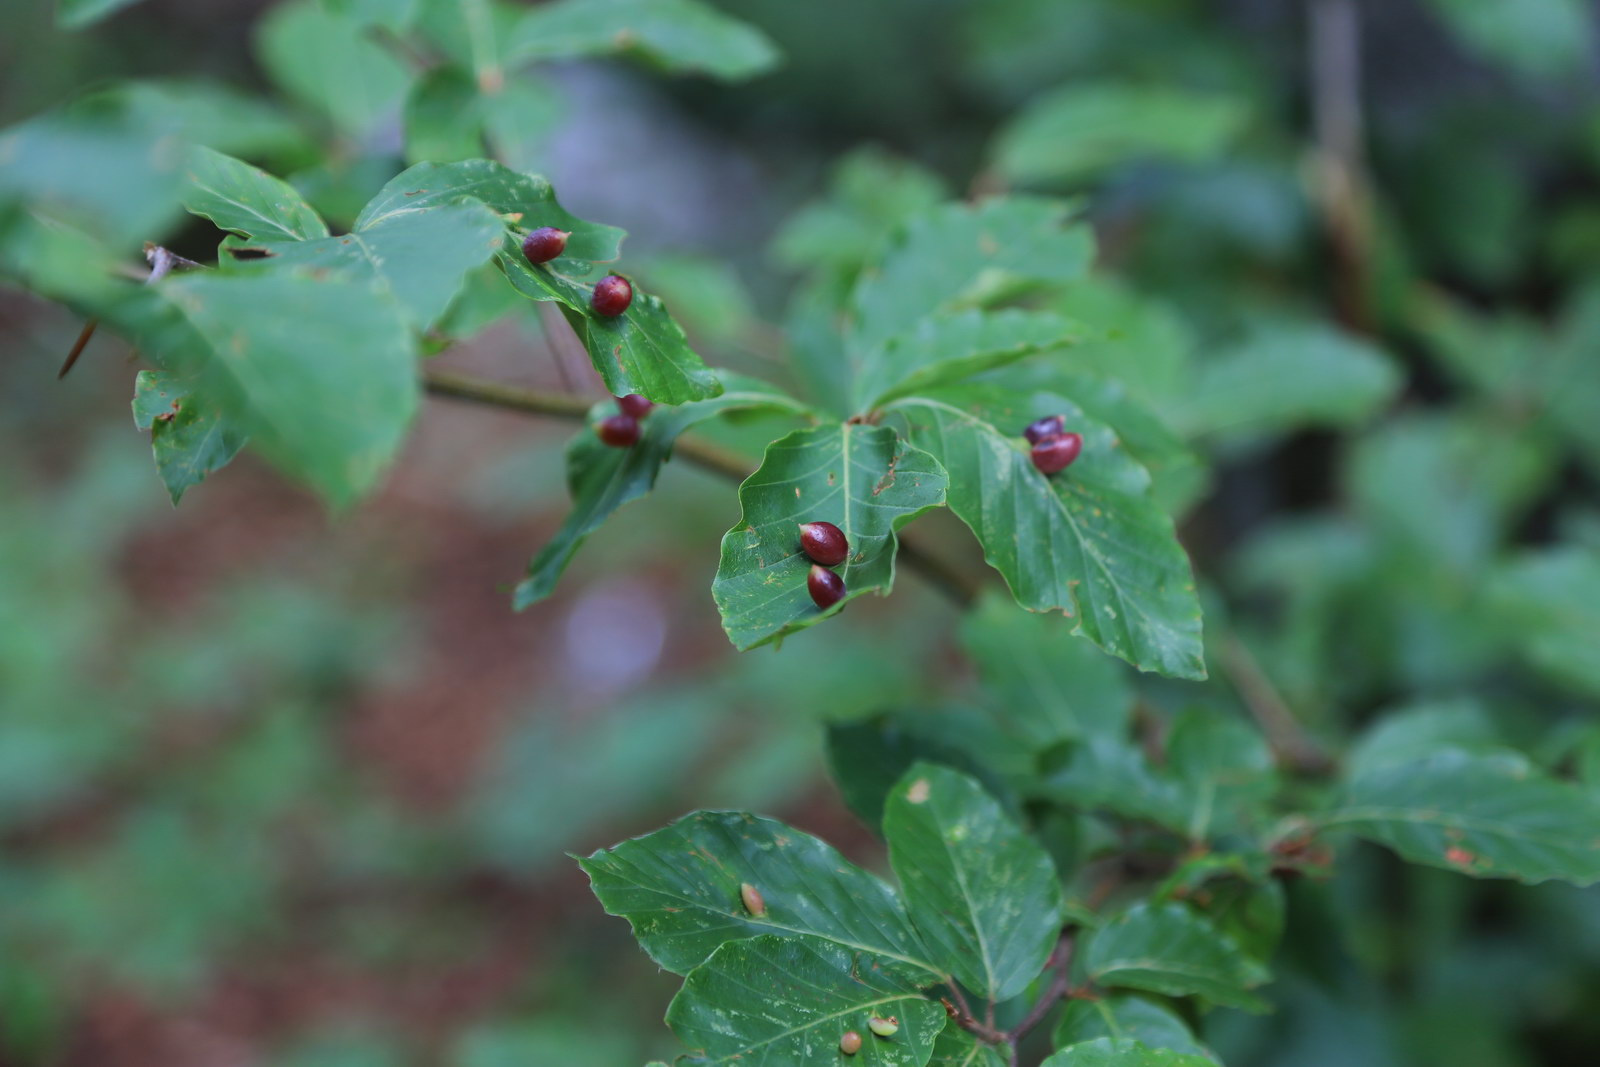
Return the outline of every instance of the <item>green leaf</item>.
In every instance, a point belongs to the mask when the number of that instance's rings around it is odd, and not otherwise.
[[[1504,527],[1540,492],[1552,473],[1550,459],[1532,435],[1503,434],[1504,421],[1459,408],[1450,413],[1409,414],[1386,421],[1380,429],[1358,437],[1347,470],[1348,491],[1364,521],[1385,539],[1387,553],[1398,555],[1422,573],[1445,571],[1476,582],[1493,556]],[[1497,440],[1497,448],[1485,449],[1481,443],[1489,437]]]
[[[973,204],[945,203],[910,220],[877,269],[863,276],[852,298],[856,321],[848,343],[858,359],[897,336],[910,332],[928,315],[991,304],[1046,284],[1068,281],[1083,276],[1094,253],[1090,228],[1075,219],[1075,206],[1063,201],[1026,197],[1004,197]]]
[[[58,0],[56,21],[58,26],[65,29],[81,29],[136,3],[141,0]]]
[[[962,984],[997,1003],[1017,995],[1041,972],[1056,943],[1062,924],[1062,892],[1052,861],[1041,846],[1015,825],[976,780],[948,768],[919,762],[901,780],[887,800],[883,823],[892,865],[899,879],[911,918],[938,963],[952,972]]]
[[[1242,128],[1248,113],[1240,99],[1174,88],[1138,87],[1103,84],[1070,84],[1035,101],[998,135],[995,165],[1004,176],[1018,183],[1081,183],[1118,164],[1147,159],[1201,162],[1221,155]]]
[[[976,534],[988,563],[1001,573],[1018,603],[1035,612],[1063,611],[1076,620],[1075,632],[1140,668],[1186,678],[1204,678],[1200,611],[1188,560],[1177,541],[1170,518],[1149,496],[1150,476],[1120,448],[1111,431],[1071,408],[1056,408],[1084,439],[1082,455],[1070,468],[1051,479],[1034,468],[1019,432],[1039,411],[1011,406],[1007,395],[967,389],[968,409],[933,397],[897,400],[889,409],[904,419],[911,441],[935,455],[950,473],[949,506]],[[1007,430],[998,429],[994,419],[1005,419]]]
[[[1178,716],[1167,739],[1168,772],[1184,786],[1190,818],[1186,833],[1194,841],[1216,834],[1246,830],[1267,818],[1266,806],[1278,789],[1275,759],[1260,732],[1241,720],[1209,711],[1189,710]]]
[[[851,151],[832,168],[827,195],[806,205],[786,222],[772,244],[773,257],[791,269],[813,271],[824,269],[852,274],[877,257],[884,244],[899,225],[939,204],[947,195],[945,184],[936,174],[873,146]]]
[[[953,1024],[947,1024],[940,1033],[935,1043],[929,1067],[1009,1067],[1008,1046],[995,1046],[982,1043],[970,1032]]]
[[[363,25],[376,25],[397,32],[408,27],[417,15],[418,0],[324,0],[330,10]]]
[[[1535,668],[1550,678],[1594,698],[1600,698],[1600,552],[1573,546],[1525,554],[1501,569],[1490,585],[1490,598],[1514,644]]]
[[[1210,1057],[1209,1051],[1196,1040],[1189,1028],[1179,1016],[1160,1004],[1141,996],[1126,994],[1112,994],[1096,1000],[1069,1000],[1055,1028],[1052,1039],[1057,1046],[1069,1046],[1101,1039],[1109,1040],[1121,1049],[1132,1042],[1152,1049],[1164,1049],[1188,1055]]]
[[[1200,995],[1216,1003],[1251,1010],[1265,1010],[1265,1001],[1246,991],[1268,980],[1268,972],[1233,940],[1180,904],[1138,904],[1090,935],[1081,963],[1087,977],[1103,986],[1144,990],[1172,996]]]
[[[1076,345],[1070,352],[1047,356],[985,376],[984,382],[1014,392],[1035,394],[1036,403],[1043,404],[1045,394],[1067,398],[1091,418],[1110,426],[1130,456],[1146,469],[1152,478],[1151,494],[1165,510],[1178,515],[1204,493],[1208,478],[1206,468],[1197,454],[1151,411],[1144,401],[1129,392],[1115,370],[1106,373],[1086,371],[1078,358],[1086,349]]]
[[[1306,426],[1353,426],[1377,414],[1398,392],[1402,379],[1391,358],[1369,344],[1324,325],[1285,325],[1259,329],[1244,344],[1201,363],[1190,391],[1177,405],[1178,427],[1185,435],[1276,432]]]
[[[1046,350],[1071,344],[1081,337],[1079,327],[1051,313],[1008,309],[994,312],[974,311],[924,318],[907,332],[896,336],[866,356],[856,378],[857,408],[869,411],[889,401],[1005,365]]]
[[[1133,703],[1133,692],[1121,668],[1090,643],[1072,636],[1064,620],[1019,611],[1002,593],[987,595],[961,622],[961,643],[977,667],[988,701],[996,717],[1036,749],[1090,735],[1120,736],[1125,731]]]
[[[768,37],[752,26],[697,0],[558,0],[530,11],[517,25],[507,45],[507,55],[515,59],[555,59],[584,56],[620,54],[636,57],[663,71],[701,73],[726,81],[743,80],[776,67],[781,55]]]
[[[605,911],[627,919],[645,952],[663,968],[682,975],[704,962],[724,942],[765,934],[802,935],[831,942],[846,952],[867,954],[914,973],[925,986],[948,976],[930,961],[894,892],[877,878],[850,863],[828,844],[774,820],[733,812],[697,812],[655,832],[598,852],[579,861]],[[749,883],[763,895],[767,913],[752,917],[741,902],[741,885]]]
[[[1343,759],[1346,778],[1358,778],[1392,765],[1412,763],[1444,748],[1483,753],[1500,750],[1504,747],[1483,707],[1474,700],[1460,699],[1419,704],[1380,713],[1372,725],[1357,739]]]
[[[446,64],[435,67],[417,79],[406,99],[404,110],[404,122],[406,157],[412,164],[428,161],[447,162],[474,158],[483,156],[482,121],[478,86],[469,73],[456,66]]]
[[[365,206],[356,222],[356,228],[370,228],[395,217],[442,205],[479,201],[500,215],[520,215],[517,225],[525,231],[550,226],[570,232],[563,258],[601,262],[618,259],[625,232],[615,227],[588,222],[568,213],[557,201],[551,184],[542,177],[519,173],[491,160],[479,159],[448,163],[420,163],[394,178]]]
[[[273,7],[258,25],[257,53],[265,70],[285,93],[331,120],[342,132],[357,137],[366,135],[379,120],[397,112],[411,79],[405,65],[368,36],[360,22],[326,8],[317,0],[295,0]]]
[[[481,200],[500,215],[521,215],[518,225],[526,230],[550,225],[571,232],[564,255],[546,264],[530,265],[520,251],[519,240],[508,234],[499,252],[499,263],[514,287],[526,297],[559,303],[612,394],[642,393],[658,403],[677,404],[714,397],[722,390],[715,376],[689,346],[683,332],[659,300],[635,287],[633,301],[623,316],[607,317],[596,314],[590,306],[594,284],[609,271],[596,264],[618,257],[623,231],[579,220],[560,207],[547,180],[520,174],[485,159],[449,164],[418,164],[389,183],[368,205],[356,222],[358,230],[441,205]]]
[[[499,91],[483,95],[480,104],[485,136],[494,156],[516,169],[534,169],[547,157],[546,143],[566,116],[563,101],[554,88],[522,71],[512,77]]]
[[[864,1043],[854,1060],[879,1067],[922,1067],[928,1062],[936,1039],[947,1018],[941,1004],[925,998],[896,970],[875,966],[871,957],[817,939],[762,936],[724,944],[690,974],[666,1013],[669,1027],[695,1054],[681,1062],[697,1064],[805,1064],[841,1061],[839,1041],[847,1030],[859,1033]],[[898,1018],[898,1031],[890,1038],[877,1038],[866,1025],[873,1016]]]
[[[295,189],[282,180],[244,162],[200,145],[190,150],[186,167],[187,180],[182,204],[191,213],[209,219],[221,229],[232,231],[244,237],[268,240],[309,241],[330,236],[325,223]]]
[[[1588,58],[1595,27],[1592,9],[1581,0],[1430,0],[1430,6],[1469,49],[1531,80],[1548,80],[1553,76],[1577,74]]]
[[[288,475],[308,483],[333,505],[342,506],[372,487],[397,450],[419,403],[413,339],[394,304],[362,285],[292,276],[196,274],[165,281],[158,292],[179,309],[209,349],[168,355],[197,376],[198,387],[221,402],[224,419],[250,438],[253,446]]]
[[[585,538],[622,505],[650,491],[678,436],[693,424],[731,410],[761,408],[804,413],[805,407],[774,387],[753,379],[729,376],[726,390],[718,397],[673,408],[656,408],[641,424],[641,439],[630,448],[620,449],[604,445],[588,425],[571,440],[566,451],[569,493],[575,506],[562,527],[530,563],[528,576],[515,588],[514,605],[519,611],[548,596]],[[609,401],[596,405],[589,422],[615,413],[615,405]]]
[[[531,268],[519,255],[516,261],[501,260],[513,284],[527,294],[519,279],[530,276],[559,296],[562,313],[588,351],[592,363],[610,392],[617,396],[638,392],[661,404],[677,404],[714,397],[723,390],[721,383],[689,345],[683,330],[660,299],[633,286],[633,300],[621,316],[601,316],[590,308],[593,288],[608,272],[604,267],[563,258]]]
[[[1168,776],[1156,771],[1138,748],[1114,734],[1095,734],[1048,754],[1040,792],[1056,802],[1086,811],[1106,810],[1132,819],[1145,820],[1184,834],[1191,824],[1187,792]]]
[[[1551,778],[1514,753],[1483,755],[1448,749],[1415,761],[1366,769],[1350,781],[1338,806],[1314,819],[1324,829],[1342,828],[1392,849],[1408,860],[1478,877],[1505,877],[1528,883],[1557,879],[1585,886],[1600,880],[1600,797],[1593,791]]]
[[[893,586],[896,531],[921,513],[944,503],[947,478],[943,467],[928,454],[904,441],[888,428],[853,424],[837,424],[796,431],[768,446],[760,468],[739,487],[741,521],[724,536],[713,592],[729,639],[742,651],[807,627],[840,608],[818,611],[806,589],[811,563],[799,547],[798,525],[814,521],[831,521],[845,534],[851,555],[836,570],[848,590],[841,604],[875,589],[885,596]]]
[[[439,204],[416,212],[390,214],[371,224],[360,224],[348,234],[311,241],[227,241],[223,249],[234,256],[243,251],[265,253],[264,258],[242,258],[228,264],[230,270],[255,273],[291,271],[318,277],[332,276],[363,284],[380,294],[391,296],[414,329],[426,329],[445,313],[471,271],[489,261],[499,249],[505,236],[505,224],[482,203]]]
[[[245,443],[244,435],[231,427],[218,407],[195,393],[191,384],[162,371],[141,371],[137,377],[133,407],[136,426],[152,432],[152,445],[158,472],[168,490],[174,505],[178,504],[184,492],[230,462]]]
[[[142,241],[159,238],[179,215],[177,196],[184,142],[151,123],[148,116],[115,99],[99,98],[46,114],[0,132],[0,211],[13,202],[40,216],[75,226],[115,251],[132,250]]]
[[[1225,934],[1233,938],[1252,958],[1268,963],[1282,939],[1286,918],[1286,899],[1282,883],[1272,876],[1272,857],[1248,843],[1249,853],[1209,852],[1189,856],[1160,884],[1153,899],[1159,901],[1186,900]]]
[[[1215,1061],[1201,1055],[1192,1055],[1169,1049],[1151,1049],[1135,1041],[1117,1042],[1109,1038],[1099,1038],[1092,1041],[1075,1045],[1057,1052],[1046,1059],[1039,1067],[1215,1067]]]
[[[136,121],[193,145],[205,145],[230,155],[296,155],[312,151],[304,133],[282,108],[260,96],[211,81],[188,78],[132,81],[116,84],[98,96],[119,103]]]

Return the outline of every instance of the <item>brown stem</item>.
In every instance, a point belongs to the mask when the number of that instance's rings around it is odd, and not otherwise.
[[[1354,0],[1311,0],[1309,35],[1312,103],[1316,137],[1315,160],[1315,190],[1334,263],[1334,297],[1339,318],[1345,326],[1360,332],[1371,332],[1373,314],[1369,304],[1372,245],[1371,197],[1364,157],[1363,122],[1360,95],[1361,80],[1360,15]]]
[[[594,401],[572,394],[510,386],[429,368],[423,374],[424,388],[431,394],[529,414],[572,419],[584,419]],[[912,570],[921,575],[959,607],[966,608],[978,597],[982,584],[911,541],[904,532],[900,533],[899,557]],[[752,472],[747,458],[695,434],[680,434],[673,447],[674,455],[735,482],[742,482]]]
[[[1326,773],[1333,765],[1333,759],[1303,728],[1247,646],[1236,636],[1230,635],[1222,643],[1222,664],[1234,687],[1265,735],[1280,765],[1296,773],[1314,775]]]
[[[1049,985],[1022,1020],[1005,1035],[1007,1040],[1012,1045],[1014,1058],[1017,1044],[1042,1021],[1054,1004],[1066,996],[1070,985],[1070,974],[1075,942],[1075,931],[1067,930],[1062,933],[1047,967],[1053,969],[1053,976]]]

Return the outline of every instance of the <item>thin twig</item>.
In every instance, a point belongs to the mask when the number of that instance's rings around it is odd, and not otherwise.
[[[1043,1020],[1055,1003],[1065,997],[1070,985],[1070,974],[1076,936],[1074,930],[1067,930],[1062,933],[1047,965],[1047,969],[1053,969],[1052,981],[1027,1014],[1005,1037],[1014,1047]]]
[[[529,414],[571,419],[584,419],[594,401],[572,394],[510,386],[428,368],[423,375],[424,388],[432,394]],[[978,597],[982,583],[911,542],[901,531],[899,558],[958,606],[968,607]],[[679,436],[673,446],[674,455],[735,482],[743,482],[752,472],[747,458],[704,438],[688,433]]]
[[[1309,37],[1312,103],[1317,144],[1315,151],[1316,193],[1334,260],[1335,299],[1342,324],[1361,332],[1370,332],[1372,315],[1368,297],[1372,243],[1371,198],[1365,163],[1363,124],[1360,95],[1361,83],[1360,15],[1354,0],[1313,0],[1310,12]]]
[[[196,268],[202,265],[172,252],[164,247],[147,242],[144,247],[145,256],[150,265],[149,273],[140,279],[146,284],[153,284],[175,268]],[[63,379],[72,369],[96,331],[100,323],[99,318],[91,318],[84,327],[58,373],[58,380]]]
[[[1273,683],[1247,646],[1237,636],[1229,635],[1222,643],[1222,664],[1231,682],[1264,734],[1280,765],[1297,773],[1311,775],[1325,774],[1333,765],[1332,758],[1299,723]]]

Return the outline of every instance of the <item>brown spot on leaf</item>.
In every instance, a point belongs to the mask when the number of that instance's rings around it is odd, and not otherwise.
[[[1459,866],[1472,866],[1480,858],[1470,851],[1453,845],[1446,851],[1445,856],[1447,862]]]

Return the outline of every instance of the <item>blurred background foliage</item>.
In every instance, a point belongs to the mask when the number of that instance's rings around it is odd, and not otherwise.
[[[502,157],[549,174],[572,211],[630,229],[629,264],[668,299],[712,362],[769,374],[785,336],[800,355],[829,346],[827,309],[902,217],[942,196],[1007,188],[1086,195],[1102,244],[1102,276],[1062,298],[1063,309],[1103,331],[1076,356],[1115,375],[1195,449],[1154,472],[1209,589],[1210,697],[1279,699],[1319,736],[1341,737],[1390,712],[1385,743],[1508,741],[1600,789],[1600,122],[1594,8],[1583,0],[1230,0],[744,0],[726,6],[770,35],[784,65],[744,85],[665,79],[607,60],[538,64],[510,113],[483,119]],[[611,1065],[670,1053],[656,1016],[674,987],[596,907],[564,853],[605,845],[698,806],[770,810],[872,862],[873,842],[823,775],[826,723],[982,702],[1125,700],[1123,670],[1038,650],[988,612],[965,622],[918,581],[768,652],[733,654],[706,595],[729,497],[698,473],[670,466],[658,491],[594,537],[553,601],[513,617],[504,590],[564,509],[556,426],[433,404],[381,496],[337,524],[247,456],[171,510],[126,415],[133,372],[105,339],[63,385],[51,373],[81,326],[57,305],[0,291],[0,950],[0,1064]],[[1465,881],[1363,849],[1327,882],[1295,885],[1274,1016],[1217,1015],[1205,1037],[1233,1065],[1592,1064],[1600,1037],[1600,893]],[[296,59],[331,32],[317,4],[147,0],[80,34],[59,29],[50,3],[0,6],[0,126],[124,78],[123,106],[284,173],[339,224],[412,155],[449,151],[450,129],[403,119],[401,61],[363,38],[355,67]],[[581,370],[527,307],[448,356],[455,366],[526,384],[568,388]],[[1339,19],[1354,14],[1365,59],[1356,83],[1340,86]],[[1198,698],[1192,686],[1143,681],[1144,698],[1173,711]],[[455,309],[461,335],[507,310],[487,297]],[[960,532],[933,524],[951,555],[971,550]],[[723,431],[729,444],[764,440],[760,424]],[[346,78],[329,100],[308,78]]]

